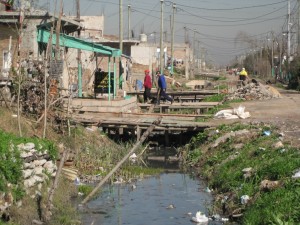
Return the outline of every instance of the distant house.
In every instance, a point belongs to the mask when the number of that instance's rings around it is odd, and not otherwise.
[[[33,10],[32,8],[7,11],[2,7],[0,11],[0,71],[2,76],[8,76],[8,72],[12,66],[16,67],[18,62],[18,56],[21,64],[26,66],[29,72],[35,64],[43,64],[47,47],[47,45],[37,43],[37,36],[38,32],[37,27],[43,27],[49,29],[53,27],[58,18],[45,11],[39,10]],[[61,19],[61,32],[67,34],[71,34],[81,29],[81,24],[74,20],[63,17]]]
[[[49,43],[50,36],[49,32],[53,29],[52,40],[52,45],[56,44],[56,37],[59,37],[59,52],[52,50],[52,56],[59,55],[58,61],[50,60],[50,64],[49,75],[58,79],[61,90],[67,90],[72,86],[76,87],[80,83],[80,87],[82,91],[92,91],[93,81],[93,76],[98,67],[95,59],[97,58],[95,52],[100,53],[98,57],[119,57],[119,50],[99,45],[93,39],[101,39],[103,35],[103,30],[104,20],[103,16],[97,17],[82,17],[81,23],[77,22],[74,18],[69,18],[62,15],[60,31],[57,35],[55,30],[59,17],[50,13],[45,11],[29,8],[27,9],[7,11],[3,8],[0,12],[0,70],[2,76],[8,76],[8,72],[12,66],[16,67],[19,60],[22,66],[26,66],[26,71],[31,71],[34,67],[43,65],[46,57],[47,47]],[[78,79],[78,48],[81,53],[82,83]],[[78,39],[79,30],[82,38]],[[97,26],[94,25],[97,20]]]

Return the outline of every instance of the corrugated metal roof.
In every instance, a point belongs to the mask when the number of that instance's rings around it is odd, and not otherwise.
[[[86,41],[78,38],[63,34],[60,34],[60,38],[59,42],[60,46],[71,48],[79,49],[99,53],[107,56],[114,57],[120,57],[121,55],[121,50],[98,44],[91,42]],[[50,33],[47,29],[38,28],[38,32],[37,41],[41,43],[48,43],[50,37]],[[52,35],[52,44],[55,45],[56,43],[56,35]]]

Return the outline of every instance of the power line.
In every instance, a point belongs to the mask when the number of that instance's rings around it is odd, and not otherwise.
[[[286,16],[284,15],[276,17],[266,19],[253,22],[246,23],[234,24],[203,24],[189,23],[177,21],[177,24],[184,24],[200,26],[204,26],[209,27],[213,26],[216,27],[231,26],[235,26],[248,25],[260,23],[268,21],[270,21],[284,18]],[[154,18],[158,18],[158,17],[148,14],[150,13],[145,13],[141,11],[137,10],[135,10],[135,11],[146,15]],[[169,21],[168,18],[167,20]]]
[[[244,9],[255,8],[259,8],[269,6],[285,3],[287,2],[285,0],[283,1],[267,4],[258,5],[248,6],[232,8],[205,8],[192,6],[180,4],[176,4],[183,7],[185,7],[190,8],[203,10],[218,11],[226,11],[237,10]],[[168,2],[170,1],[165,1]]]
[[[184,11],[190,15],[195,17],[210,21],[220,22],[224,22],[225,24],[225,22],[232,23],[245,21],[252,20],[264,17],[265,16],[272,14],[281,10],[287,6],[284,6],[276,10],[266,14],[251,18],[247,18],[236,20],[231,20],[227,21],[215,19],[210,19],[207,17],[200,16],[187,11],[183,9],[183,11]],[[259,20],[258,22],[260,22]]]

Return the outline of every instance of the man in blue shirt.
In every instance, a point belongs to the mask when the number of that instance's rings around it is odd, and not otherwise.
[[[171,102],[171,104],[173,103],[173,99],[169,96],[166,93],[167,85],[164,74],[160,74],[160,73],[158,70],[156,74],[158,78],[158,96],[157,103],[159,106],[160,102],[160,98],[163,97],[167,100]]]

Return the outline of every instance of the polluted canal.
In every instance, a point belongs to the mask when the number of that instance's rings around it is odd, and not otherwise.
[[[179,224],[177,225],[195,224],[196,213],[200,211],[204,214],[198,221],[207,219],[212,200],[211,193],[208,192],[205,185],[201,180],[193,178],[189,175],[178,172],[166,173],[146,178],[139,179],[132,183],[128,184],[116,184],[103,186],[101,190],[101,194],[89,202],[81,209],[82,217],[82,223],[86,225],[110,225],[115,224],[122,225],[170,225]],[[205,224],[215,225],[222,224],[222,222],[209,219],[207,223],[198,223]]]
[[[225,219],[217,215],[213,216],[218,219],[213,220],[210,216],[213,198],[211,193],[205,182],[192,175],[192,173],[183,173],[180,169],[180,162],[176,155],[178,146],[170,148],[165,146],[163,136],[155,136],[150,140],[144,165],[148,167],[162,169],[163,172],[152,176],[142,176],[138,179],[132,179],[130,183],[122,182],[116,182],[112,185],[107,184],[101,187],[100,193],[95,197],[80,207],[80,211],[83,225],[174,225],[201,224],[218,225],[223,224]],[[156,144],[152,145],[154,139]],[[185,145],[189,140],[187,138]],[[198,223],[203,221],[205,223]]]

